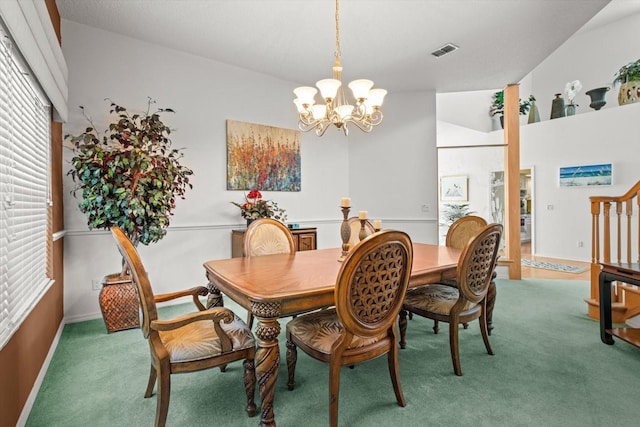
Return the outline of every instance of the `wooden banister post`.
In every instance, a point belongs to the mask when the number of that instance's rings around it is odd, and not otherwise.
[[[611,264],[640,263],[640,214],[640,180],[631,189],[621,196],[590,196],[592,223],[591,291],[590,298],[585,300],[588,304],[589,316],[595,319],[599,319],[599,306],[600,302],[599,287],[599,276],[601,269],[600,263]],[[640,291],[623,283],[614,288],[614,292],[612,296],[613,322],[622,323],[628,319],[640,314]],[[615,230],[612,230],[612,217],[616,221]],[[638,216],[637,225],[633,220],[633,216]],[[612,260],[612,245],[615,252]]]

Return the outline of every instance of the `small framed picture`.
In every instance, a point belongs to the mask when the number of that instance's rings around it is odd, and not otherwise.
[[[468,177],[464,175],[458,176],[449,176],[440,178],[440,201],[468,201]]]

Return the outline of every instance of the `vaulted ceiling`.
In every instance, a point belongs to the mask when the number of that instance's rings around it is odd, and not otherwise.
[[[340,4],[340,39],[344,82],[359,78],[367,78],[390,91],[433,90],[440,92],[491,89],[518,82],[567,39],[603,10],[590,25],[618,18],[632,5],[637,13],[640,3],[635,0],[614,0],[609,7],[608,0],[343,0]],[[57,0],[61,18],[270,75],[300,85],[312,85],[318,80],[331,77],[335,48],[335,1],[329,0]],[[447,43],[458,45],[460,49],[439,58],[430,53]]]

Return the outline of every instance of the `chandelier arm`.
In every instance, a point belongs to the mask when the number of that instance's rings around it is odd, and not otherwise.
[[[319,124],[319,125],[315,130],[316,135],[320,137],[323,136],[326,131],[329,127],[330,122],[326,121],[325,121],[317,123]]]
[[[347,122],[354,124],[357,127],[361,130],[367,133],[371,132],[373,129],[373,125],[367,121],[347,120]],[[346,122],[345,122],[344,126],[346,127]]]
[[[318,121],[306,122],[302,120],[299,120],[298,125],[298,126],[301,131],[308,132],[321,125],[322,121]]]
[[[381,123],[383,119],[383,115],[381,111],[379,109],[375,109],[369,116],[369,120],[372,125],[372,126],[376,126],[380,124]]]
[[[359,120],[365,119],[367,115],[366,114],[366,106],[363,104],[365,103],[357,102],[352,112],[351,116],[358,119]]]

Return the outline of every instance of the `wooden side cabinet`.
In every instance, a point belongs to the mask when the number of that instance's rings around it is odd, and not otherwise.
[[[297,251],[313,250],[317,249],[317,228],[298,228],[296,229],[289,229],[292,235]],[[246,230],[242,229],[243,230],[232,230],[232,257],[235,258],[244,256],[243,244],[244,234]]]

